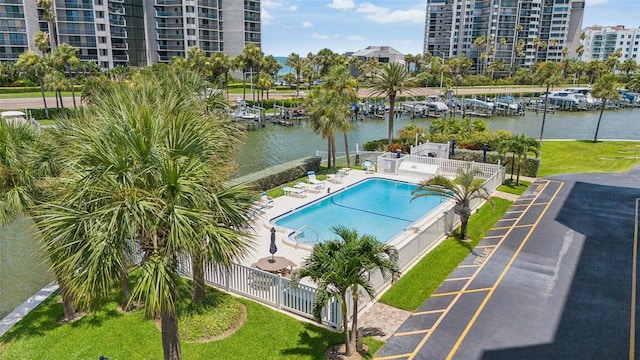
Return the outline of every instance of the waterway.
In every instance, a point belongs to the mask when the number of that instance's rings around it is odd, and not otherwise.
[[[43,263],[39,249],[39,245],[30,234],[32,222],[26,219],[20,219],[10,226],[0,229],[0,319],[53,279],[51,273]],[[304,120],[291,127],[269,124],[263,128],[247,132],[246,142],[237,155],[240,176],[288,161],[315,155],[317,150],[327,150],[326,141],[312,131]],[[593,139],[599,114],[598,110],[587,112],[559,112],[547,115],[545,123],[544,139]],[[603,116],[599,133],[599,139],[613,139],[640,140],[640,109],[606,110]],[[535,138],[539,138],[542,119],[542,113],[527,112],[525,116],[509,117],[496,117],[485,119],[491,130],[504,129],[518,134],[522,133]],[[350,151],[354,151],[357,143],[362,150],[362,144],[373,139],[386,138],[388,126],[386,120],[367,119],[353,123],[354,127],[348,134]],[[394,121],[395,132],[410,123],[428,129],[433,119],[417,119],[401,118]],[[336,138],[338,150],[344,149],[343,135],[339,134]]]
[[[317,150],[327,151],[327,142],[311,130],[308,123],[304,121],[294,121],[295,126],[287,127],[269,123],[263,128],[247,132],[246,142],[238,154],[239,176],[303,157],[315,156]],[[544,139],[573,139],[588,140],[593,139],[600,111],[580,111],[578,112],[564,112],[548,113],[545,120]],[[598,136],[600,140],[609,139],[640,140],[640,109],[606,110],[603,115]],[[543,113],[527,112],[525,116],[503,117],[495,117],[483,119],[491,130],[505,129],[515,134],[523,134],[539,139]],[[350,152],[354,151],[357,143],[362,150],[362,144],[370,140],[387,138],[388,124],[387,119],[367,119],[353,123],[353,128],[348,134],[348,139]],[[428,130],[433,119],[412,119],[405,116],[394,120],[394,132],[410,123]],[[344,143],[342,134],[336,134],[337,151],[344,151]]]

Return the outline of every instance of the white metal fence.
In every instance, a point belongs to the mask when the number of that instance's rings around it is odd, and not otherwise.
[[[208,264],[205,268],[205,282],[210,285],[253,299],[264,304],[288,311],[308,318],[313,319],[312,309],[317,290],[314,286],[300,284],[293,286],[292,281],[287,278],[262,271],[255,268],[236,264],[232,264],[228,270]],[[401,243],[398,247],[399,256],[398,265],[403,274],[427,252],[448,236],[459,223],[459,217],[452,210],[453,204],[447,204],[441,213],[426,224],[417,228],[415,236]],[[505,174],[504,167],[497,165],[481,164],[419,156],[415,156],[420,160],[425,162],[444,160],[439,163],[447,174],[455,174],[458,166],[473,166],[481,169],[487,179],[484,183],[485,189],[492,194],[503,182]],[[338,329],[341,325],[341,310],[338,300],[333,298],[325,306],[322,312],[322,323]],[[379,272],[372,272],[369,277],[377,294],[391,284],[384,279]],[[182,257],[179,262],[180,266],[179,270],[186,276],[192,276],[191,262],[188,257]],[[359,310],[372,300],[362,290],[359,297]],[[351,317],[352,308],[351,297],[347,298],[348,317]],[[472,201],[471,207],[475,209],[482,205],[482,200]]]

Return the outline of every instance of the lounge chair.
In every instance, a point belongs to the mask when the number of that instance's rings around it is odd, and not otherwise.
[[[294,196],[299,197],[301,198],[306,197],[306,190],[305,188],[296,186],[297,187],[284,187],[283,190],[284,194],[288,196]]]
[[[264,192],[260,194],[260,203],[266,207],[269,208],[274,206],[274,199],[266,194],[266,192]]]
[[[301,183],[296,184],[295,188],[303,188],[313,193],[321,193],[324,187],[324,184],[314,184],[299,182]]]
[[[370,160],[365,160],[362,164],[362,168],[364,169],[366,173],[374,173],[375,171],[375,164]]]
[[[326,183],[326,182],[317,179],[314,171],[309,171],[308,174],[308,184],[321,185],[323,189]]]

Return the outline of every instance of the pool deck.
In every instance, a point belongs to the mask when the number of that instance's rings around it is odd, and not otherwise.
[[[270,222],[270,220],[307,204],[325,196],[329,193],[333,193],[360,181],[370,178],[383,178],[417,183],[419,178],[407,176],[392,175],[380,173],[367,173],[363,170],[351,169],[349,173],[341,178],[342,182],[340,183],[326,181],[325,187],[322,191],[315,193],[307,191],[305,197],[295,196],[298,194],[285,195],[275,198],[272,207],[267,208],[261,213],[257,215],[254,229],[255,241],[255,245],[254,249],[240,264],[250,266],[255,263],[261,258],[271,256],[269,251],[270,247],[270,231],[273,226]],[[297,267],[300,267],[304,261],[310,254],[311,247],[307,245],[296,246],[289,241],[288,236],[290,230],[278,227],[276,227],[276,236],[277,256],[285,257],[295,263]]]

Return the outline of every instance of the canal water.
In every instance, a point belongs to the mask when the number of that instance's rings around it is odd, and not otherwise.
[[[29,234],[32,223],[26,219],[21,219],[15,223],[0,230],[0,319],[7,314],[51,280],[52,276],[40,257],[39,246]],[[326,141],[312,131],[305,121],[295,122],[294,126],[286,127],[269,123],[263,128],[247,132],[246,142],[238,152],[239,175],[243,175],[289,161],[315,155],[317,150],[327,150]],[[582,112],[559,112],[546,115],[544,139],[593,139],[599,111]],[[640,140],[640,109],[605,110],[599,133],[599,139],[613,139]],[[542,113],[527,112],[525,116],[509,117],[496,117],[485,119],[491,130],[505,129],[515,134],[523,133],[534,138],[539,138]],[[367,119],[353,123],[353,129],[347,134],[351,153],[355,150],[357,143],[362,150],[362,144],[373,139],[387,139],[387,120],[379,119]],[[409,124],[414,124],[428,129],[433,119],[412,119],[404,117],[393,121],[395,131]],[[343,151],[344,143],[342,134],[336,134],[337,151]]]
[[[294,126],[288,127],[267,123],[266,127],[248,132],[246,142],[237,157],[239,165],[239,176],[303,157],[314,156],[317,150],[327,151],[327,143],[320,135],[313,133],[308,124],[304,120],[299,123],[294,119]],[[547,114],[545,122],[544,139],[575,139],[586,140],[593,139],[600,111],[580,111],[578,112],[559,112]],[[608,139],[640,140],[640,109],[606,110],[603,115],[598,136],[599,140]],[[515,134],[522,134],[539,139],[543,113],[527,112],[524,116],[483,118],[491,130],[505,129]],[[373,139],[387,139],[388,125],[386,119],[367,119],[353,123],[353,129],[348,133],[349,151],[354,152],[357,143],[362,150],[362,144]],[[405,116],[394,120],[394,133],[410,123],[428,130],[433,119],[412,119]],[[339,132],[336,136],[336,144],[338,151],[344,151],[343,135]]]

